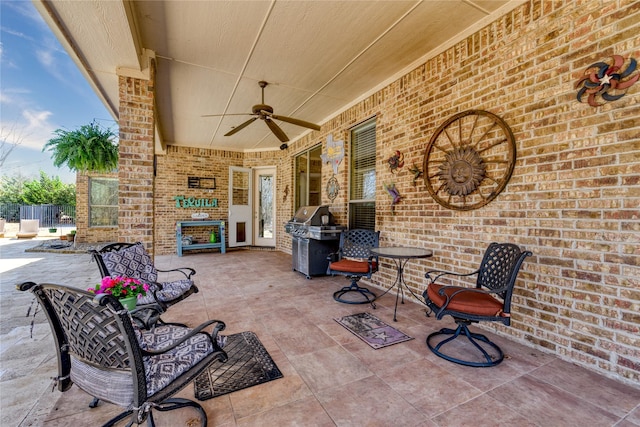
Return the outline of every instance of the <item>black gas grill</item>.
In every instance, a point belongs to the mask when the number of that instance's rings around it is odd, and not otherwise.
[[[285,226],[285,231],[292,236],[292,269],[306,275],[308,280],[314,275],[325,275],[328,265],[328,255],[337,251],[339,243],[340,234],[346,227],[336,224],[333,216],[326,205],[324,206],[306,206],[299,208],[295,215]]]

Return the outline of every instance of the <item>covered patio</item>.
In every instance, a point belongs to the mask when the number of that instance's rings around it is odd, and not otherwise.
[[[220,319],[227,323],[226,335],[248,330],[255,332],[282,372],[282,378],[202,402],[207,412],[210,426],[390,426],[456,426],[467,425],[490,426],[609,426],[628,427],[640,425],[640,389],[605,377],[544,352],[530,348],[506,336],[490,334],[504,349],[507,359],[495,368],[481,369],[460,366],[435,357],[425,345],[426,335],[450,321],[425,317],[425,306],[411,300],[398,308],[398,323],[392,322],[395,295],[388,294],[377,302],[377,308],[344,305],[333,301],[331,294],[345,283],[344,277],[316,277],[310,280],[291,270],[291,256],[279,251],[234,250],[223,254],[156,255],[156,265],[170,268],[187,265],[198,270],[195,279],[200,291],[170,309],[165,318],[194,325],[209,319]],[[0,240],[0,260],[2,401],[1,425],[32,426],[98,425],[113,416],[117,408],[104,404],[89,410],[90,397],[75,387],[63,394],[51,390],[51,377],[56,375],[56,359],[49,328],[42,311],[36,315],[32,338],[30,334],[31,317],[25,317],[33,296],[15,291],[15,284],[24,281],[47,282],[86,287],[99,281],[98,269],[87,254],[60,254],[48,252],[24,252],[37,245],[37,241]],[[362,311],[370,312],[415,339],[374,350],[332,319]],[[159,425],[188,425],[192,412],[161,413],[155,418]],[[178,394],[193,399],[194,389],[189,386]],[[423,273],[418,265],[412,267],[416,275]]]
[[[280,416],[320,414],[318,424],[432,424],[638,425],[640,254],[639,83],[639,3],[622,0],[500,1],[274,2],[217,2],[94,2],[34,1],[37,8],[119,123],[119,171],[104,175],[78,174],[77,242],[142,241],[159,263],[194,265],[201,292],[170,312],[191,322],[221,317],[233,332],[251,330],[258,334],[286,377],[206,403],[215,425],[270,422]],[[405,275],[411,289],[420,296],[428,284],[423,275],[427,269],[472,269],[490,242],[510,242],[534,253],[525,263],[515,288],[511,327],[485,326],[508,351],[508,359],[493,370],[469,370],[434,359],[423,343],[426,334],[447,323],[424,317],[424,308],[413,301],[400,307],[397,326],[415,340],[373,351],[334,322],[335,317],[369,309],[335,304],[330,297],[345,279],[319,276],[309,281],[291,270],[292,240],[283,227],[300,206],[327,205],[339,225],[380,230],[380,246],[406,246],[433,251],[433,257],[411,261]],[[180,223],[203,214],[224,224],[229,250],[175,256]],[[55,280],[84,286],[97,280],[97,272],[82,254],[72,264],[47,253],[35,275],[20,274],[15,280]],[[234,198],[250,200],[252,174],[267,171],[273,184],[269,244],[254,236],[259,202],[238,214]],[[114,188],[110,223],[92,222],[89,189],[95,182]],[[367,284],[381,292],[391,287],[397,274],[388,259]],[[375,315],[388,322],[394,299],[392,292],[380,300]],[[278,115],[314,122],[320,129],[276,119]],[[270,120],[278,121],[290,141],[279,138]],[[338,152],[343,162],[325,161],[322,156]],[[210,243],[208,229],[193,239]],[[258,84],[269,82],[261,101]],[[47,409],[34,416],[49,417]]]

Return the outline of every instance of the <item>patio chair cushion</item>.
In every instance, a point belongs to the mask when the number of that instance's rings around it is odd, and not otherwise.
[[[157,271],[154,266],[150,256],[145,249],[142,243],[139,242],[131,246],[116,251],[103,253],[102,258],[111,276],[119,276],[132,277],[143,281],[156,282],[158,277]]]
[[[451,296],[453,292],[461,291],[452,298],[447,306],[447,309],[457,311],[483,316],[502,316],[504,304],[486,292],[479,292],[473,288],[466,288],[454,286],[446,286],[443,296],[438,292],[445,286],[432,283],[427,288],[427,294],[428,298],[440,307],[444,306],[447,298],[446,295]],[[471,292],[464,292],[465,288]]]
[[[340,261],[332,262],[330,264],[330,269],[344,272],[361,273],[369,273],[369,263],[366,261],[361,261],[350,259],[341,259]],[[372,269],[376,270],[376,263],[374,259],[372,262]]]
[[[19,230],[16,234],[16,238],[33,238],[37,236],[39,231],[39,219],[33,220],[20,220]]]
[[[186,342],[167,352],[160,355],[143,356],[147,386],[147,396],[152,396],[214,351],[210,337],[204,333],[199,333],[190,338]],[[130,372],[118,370],[112,371],[101,369],[72,357],[71,362],[71,379],[82,389],[94,396],[109,402],[123,406],[132,404],[134,390]],[[191,329],[172,324],[163,324],[149,330],[143,330],[135,329],[141,348],[148,351],[157,350],[171,346],[175,342],[189,333]]]
[[[158,291],[158,287],[152,284],[150,287],[151,292],[147,293],[147,295],[138,299],[138,305],[151,304],[155,302],[152,292],[156,292],[157,299],[163,302],[170,302],[181,296],[190,290],[193,285],[192,281],[188,279],[182,279],[171,282],[165,282],[161,283],[162,289]]]

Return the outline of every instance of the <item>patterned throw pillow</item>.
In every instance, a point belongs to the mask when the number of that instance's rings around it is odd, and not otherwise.
[[[122,276],[135,278],[147,282],[156,282],[158,277],[157,272],[149,255],[140,241],[132,246],[115,251],[102,254],[103,260],[111,276]]]

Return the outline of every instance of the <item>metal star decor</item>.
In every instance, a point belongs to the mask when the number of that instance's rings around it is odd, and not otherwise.
[[[622,67],[625,62],[624,58],[619,55],[613,55],[610,62],[598,62],[590,65],[585,71],[585,76],[580,79],[575,85],[576,89],[580,88],[577,94],[577,100],[584,103],[583,98],[587,94],[587,101],[589,105],[596,107],[604,104],[609,101],[613,101],[621,98],[626,94],[626,90],[632,86],[640,77],[640,73],[636,73],[632,76],[636,69],[637,63],[634,58],[630,58],[628,66],[622,71]]]

